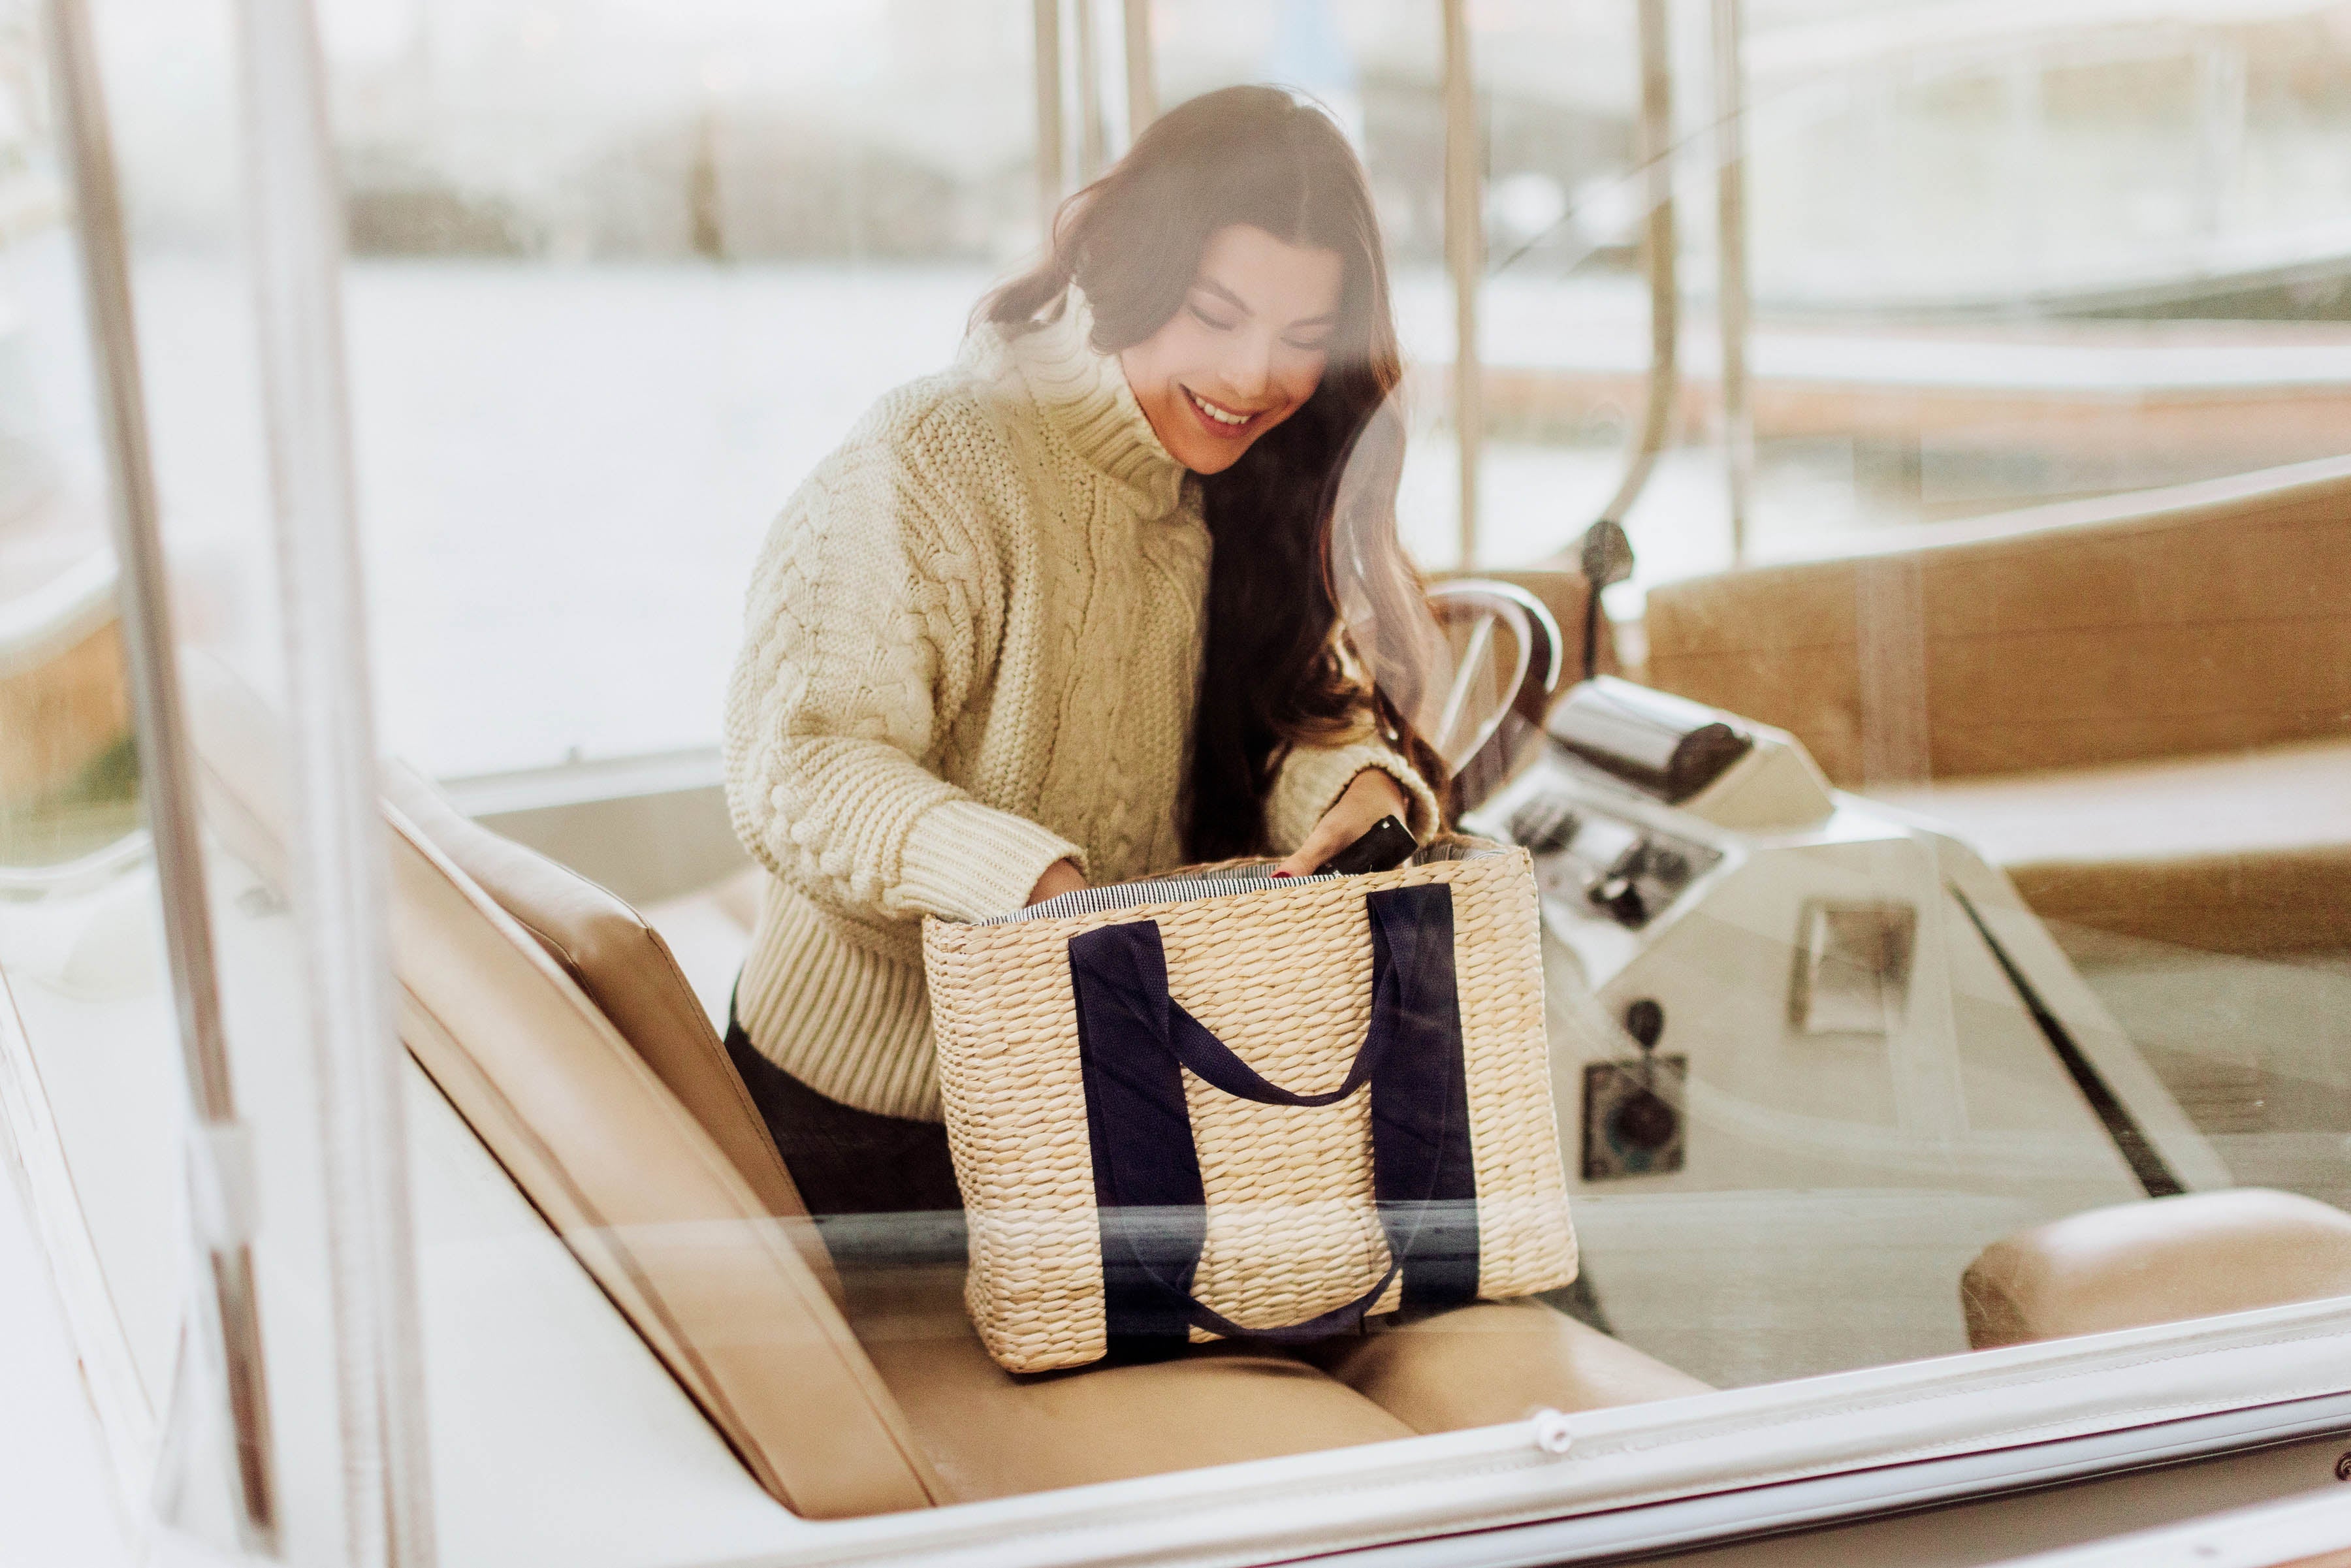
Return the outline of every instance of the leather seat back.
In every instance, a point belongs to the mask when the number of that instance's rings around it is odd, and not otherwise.
[[[389,907],[400,1039],[770,1496],[803,1518],[842,1518],[922,1508],[947,1493],[829,1290],[772,1205],[557,960],[397,806],[385,804]],[[277,720],[233,675],[192,660],[188,685],[207,722],[194,727],[210,820],[242,857],[283,885],[286,811]]]
[[[1907,530],[1906,549],[1737,570],[1652,588],[1646,611],[1647,683],[1795,733],[1831,779],[1844,787],[2100,765],[2160,757],[2220,752],[2351,734],[2351,609],[2338,587],[2351,569],[2351,462],[2340,458],[2154,492]]]
[[[395,763],[385,769],[385,798],[554,958],[729,1159],[771,1215],[786,1220],[810,1266],[837,1302],[842,1298],[838,1279],[796,1186],[706,1015],[663,937],[627,903],[580,874],[465,818],[414,772]]]
[[[897,1407],[817,1274],[719,1146],[534,938],[397,810],[387,805],[392,937],[402,1040],[770,1494],[803,1517],[847,1517],[925,1506],[941,1494]]]
[[[1960,1285],[1970,1347],[1980,1349],[2191,1319],[2351,1293],[2351,1215],[2304,1196],[2262,1188],[2235,1188],[2144,1200],[2072,1215],[1994,1242],[1968,1267]]]

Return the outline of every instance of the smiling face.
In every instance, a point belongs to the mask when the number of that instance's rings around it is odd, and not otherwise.
[[[1344,264],[1337,251],[1292,246],[1255,226],[1235,224],[1211,235],[1182,305],[1155,333],[1119,353],[1127,382],[1164,447],[1184,467],[1206,476],[1228,469],[1260,437],[1306,402],[1320,384],[1339,319]]]

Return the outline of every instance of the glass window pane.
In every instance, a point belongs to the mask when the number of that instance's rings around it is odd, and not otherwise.
[[[791,1551],[828,1524],[1123,1479],[1206,1533],[1250,1529],[1217,1466],[1363,1449],[1347,1507],[1405,1511],[1405,1438],[1483,1428],[1515,1486],[1534,1444],[1604,1440],[1667,1467],[1677,1399],[1834,1375],[1752,1407],[1792,1430],[1830,1405],[2001,1385],[2018,1411],[2115,1344],[1969,1354],[2351,1293],[2342,809],[2346,739],[2332,217],[2319,144],[2341,129],[2344,38],[2305,20],[2070,24],[1793,2],[1746,14],[1755,477],[1744,560],[1734,559],[1722,389],[1712,6],[1666,5],[1675,210],[1678,383],[1656,467],[1624,517],[1635,556],[1593,632],[1614,678],[1582,683],[1576,543],[1628,473],[1650,371],[1636,6],[1467,5],[1479,183],[1478,550],[1460,559],[1455,284],[1446,267],[1444,4],[1385,4],[452,5],[326,7],[347,231],[352,409],[390,803],[386,854],[449,1556],[512,1542],[514,1454],[612,1556]],[[126,2],[110,14],[131,185],[158,455],[188,641],[239,672],[200,742],[231,800],[266,800],[276,758],[229,726],[280,685],[246,275],[235,259],[223,16],[162,23]],[[225,810],[216,891],[243,1063],[301,1058],[300,911]],[[1068,226],[1070,279],[1040,261],[1036,57],[1059,48],[1068,186],[1123,151],[1131,25],[1167,114]],[[274,1210],[319,1241],[306,1078],[255,1070]],[[1384,815],[1492,841],[1351,882],[1303,881]],[[2210,1407],[2187,1349],[2072,1401],[2068,1420]],[[1814,1432],[1825,1469],[2010,1440],[1959,1421],[1877,1452]],[[25,419],[41,486],[69,495],[88,436]],[[4,843],[37,871],[72,848],[42,794]],[[1382,1187],[1398,1124],[1426,1133],[1426,1192]],[[47,522],[0,537],[0,561],[58,559]],[[1283,100],[1203,94],[1271,80],[1310,90],[1330,116]],[[2204,1325],[2218,1348],[2283,1319]]]
[[[211,934],[207,987],[167,954],[145,783],[157,776],[151,734],[133,740],[115,547],[107,521],[126,480],[99,440],[100,389],[129,360],[99,370],[78,250],[123,243],[68,206],[65,172],[73,138],[111,142],[125,223],[141,388],[172,612],[145,628],[188,676],[180,694],[200,756],[179,758],[183,781],[230,757],[282,799],[274,757],[223,739],[219,693],[282,702],[275,571],[255,362],[254,283],[242,247],[230,9],[132,4],[90,7],[96,70],[112,114],[68,124],[30,7],[0,10],[0,124],[6,125],[0,281],[11,326],[5,350],[8,429],[0,465],[0,621],[8,625],[0,800],[0,1043],[9,1048],[11,1138],[27,1171],[122,1497],[150,1500],[158,1521],[224,1547],[236,1542],[237,1442],[261,1429],[233,1430],[214,1317],[257,1295],[261,1366],[246,1389],[277,1443],[259,1442],[287,1560],[317,1563],[340,1548],[342,1492],[328,1240],[319,1205],[318,1096],[310,1069],[309,958],[287,894],[284,856],[260,858],[215,797],[178,802],[201,823],[204,904],[178,913]],[[181,1022],[216,1005],[227,1043],[230,1121],[208,1142],[193,1116]]]
[[[382,664],[384,721],[393,747],[434,775],[471,776],[712,747],[740,611],[741,569],[783,497],[879,394],[950,356],[973,298],[1035,233],[1025,5],[471,8],[421,2],[327,9],[353,253],[346,275],[355,417]]]
[[[2291,453],[2257,442],[2189,461],[2166,432],[2176,377],[2228,378],[2319,350],[2332,328],[2126,317],[2115,269],[2204,267],[2067,209],[2031,271],[2018,210],[2125,146],[2150,167],[2177,161],[2143,130],[2137,89],[2238,35],[2143,37],[2126,26],[2095,50],[1991,29],[1953,41],[1922,10],[1878,26],[1820,7],[1762,7],[1750,16],[1749,235],[1759,449],[1748,571],[1729,569],[1709,14],[1668,7],[1680,387],[1659,464],[1627,518],[1635,574],[1610,600],[1619,665],[1638,686],[1534,694],[1553,739],[1522,727],[1467,821],[1535,850],[1558,1145],[1582,1242],[1582,1272],[1543,1293],[1533,1322],[1635,1352],[1642,1397],[1870,1368],[2060,1330],[2002,1325],[1961,1280],[2003,1258],[2046,1260],[2051,1238],[1991,1247],[2082,1211],[2256,1182],[2330,1200],[2331,1101],[2301,1092],[2288,1142],[2241,1124],[2277,1071],[2298,1086],[2333,1083],[2325,1045],[2283,1019],[2316,1016],[2333,960],[2237,949],[2218,925],[2165,927],[2184,968],[2083,917],[2151,889],[2184,845],[2156,833],[2083,882],[2048,845],[2071,810],[2103,826],[2223,752],[2338,737],[2340,694],[2303,702],[2301,718],[2183,722],[2155,737],[2163,685],[2088,675],[2074,710],[2034,706],[2055,669],[2118,670],[2205,624],[2164,530],[2127,494],[2162,481],[2258,468]],[[517,11],[507,24],[422,10],[337,43],[352,191],[354,341],[389,723],[396,745],[485,823],[639,902],[683,965],[848,1280],[852,1323],[969,1346],[952,1311],[915,1330],[961,1252],[915,917],[976,919],[1063,884],[1044,876],[1063,845],[1110,883],[1164,873],[1203,853],[1182,746],[1154,761],[1152,615],[1211,595],[1196,560],[1175,591],[1123,610],[1100,555],[1069,572],[1056,599],[989,557],[977,599],[927,575],[957,548],[922,508],[979,481],[892,423],[1023,334],[983,325],[946,371],[989,282],[1033,259],[1026,71],[1033,13],[876,5],[796,15],[788,24],[729,12]],[[1545,568],[1597,515],[1625,473],[1648,387],[1636,36],[1631,12],[1536,5],[1470,7],[1486,259],[1479,299],[1486,411],[1479,566]],[[1442,6],[1165,3],[1149,8],[1163,104],[1240,82],[1278,79],[1313,92],[1361,158],[1392,277],[1406,438],[1395,525],[1430,567],[1456,566],[1452,289],[1444,264]],[[1200,388],[1154,381],[1144,334],[1070,350],[1180,468]],[[1004,616],[1116,643],[1128,666],[1095,692],[1077,651],[1048,658],[1054,741],[1020,752],[998,729],[1034,653]],[[2292,983],[2268,1044],[2217,1045],[2177,1005],[2181,987],[2241,1017],[2252,975]],[[1448,649],[1531,647],[1541,622],[1459,593],[1439,601]],[[1062,45],[1115,76],[1123,18],[1056,12]],[[1045,457],[956,526],[1010,529],[1050,484]],[[2321,899],[2240,898],[2298,929],[2297,955],[2332,942]],[[2120,496],[2111,513],[1980,520],[1996,502]],[[927,847],[901,788],[950,800],[955,849]],[[1831,143],[1905,194],[1876,204],[1806,150]],[[1211,648],[1177,680],[1192,727],[1222,699]],[[931,1391],[876,1329],[870,1346],[896,1398],[916,1409]],[[1513,1390],[1541,1385],[1554,1353],[1512,1344]],[[1160,298],[1148,325],[1241,329]],[[726,734],[732,835],[706,748]],[[1072,148],[1091,134],[1077,77],[1064,96]],[[2196,1290],[2149,1310],[2216,1311]],[[1996,172],[2011,156],[2036,169],[2030,187]]]
[[[59,1155],[88,1223],[102,1287],[120,1313],[108,1347],[128,1365],[91,1352],[93,1385],[121,1393],[143,1414],[159,1407],[169,1388],[176,1334],[176,1173],[170,1162],[125,1159],[113,1133],[127,1123],[172,1129],[178,1114],[177,1059],[155,884],[144,828],[123,644],[117,622],[84,318],[42,102],[21,77],[0,78],[0,117],[16,137],[4,204],[16,217],[0,238],[0,1030],[12,1047],[11,1075],[43,1086]]]

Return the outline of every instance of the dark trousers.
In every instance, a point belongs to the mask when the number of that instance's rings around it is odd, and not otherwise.
[[[760,1053],[731,1015],[725,1047],[839,1264],[959,1260],[965,1252],[962,1206],[943,1124],[869,1113],[832,1100],[794,1077]]]

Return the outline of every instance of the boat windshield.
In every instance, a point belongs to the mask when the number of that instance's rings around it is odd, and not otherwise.
[[[875,1552],[1115,1536],[1061,1490],[1099,1481],[1203,1554],[1250,1561],[2351,1394],[2351,29],[2338,6],[1850,6],[1050,0],[284,5],[139,0],[0,1],[0,1102],[117,1463],[175,1526],[309,1562],[376,1517],[417,1561],[488,1562],[525,1533],[629,1563]],[[1315,874],[1385,815],[1416,840],[1363,873]],[[1302,1546],[1249,1511],[1251,1479],[1301,1489]],[[923,1511],[1015,1496],[1034,1507],[898,1537]],[[1751,1421],[1773,1458],[1708,1458],[1709,1421]],[[79,37],[103,101],[65,92]],[[1564,1479],[1524,1455],[1610,1455]]]

